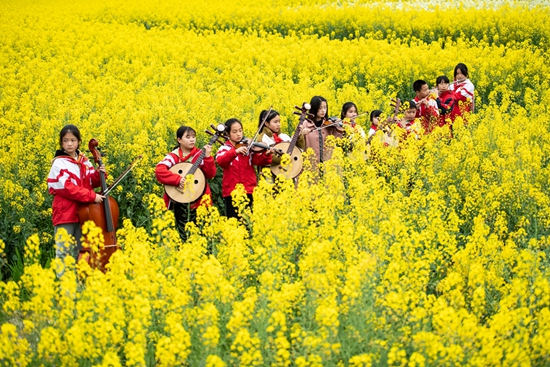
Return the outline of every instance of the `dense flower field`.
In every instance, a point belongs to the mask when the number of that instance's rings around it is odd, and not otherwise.
[[[549,67],[550,11],[546,3],[511,2],[448,3],[294,0],[251,1],[115,1],[3,0],[0,16],[0,265],[4,280],[0,284],[0,364],[21,366],[266,365],[278,366],[335,365],[341,366],[548,365],[550,358],[550,96]],[[476,91],[476,111],[467,124],[457,123],[451,140],[447,128],[436,129],[431,135],[402,141],[398,148],[388,148],[375,139],[367,157],[365,142],[358,141],[351,153],[338,141],[332,160],[323,165],[321,178],[306,168],[297,187],[287,180],[273,185],[261,180],[254,199],[254,213],[245,213],[243,224],[220,216],[220,176],[211,185],[217,207],[202,211],[188,241],[182,244],[174,228],[172,213],[163,209],[162,188],[154,179],[154,167],[175,144],[175,131],[182,123],[196,128],[200,147],[207,141],[206,128],[234,116],[242,120],[247,135],[254,134],[260,110],[272,107],[281,113],[283,130],[291,134],[297,122],[292,108],[318,94],[328,98],[330,116],[337,115],[343,102],[354,101],[362,112],[380,108],[389,116],[391,98],[411,99],[413,80],[424,79],[432,85],[438,75],[451,76],[457,62],[467,63]],[[79,126],[85,143],[94,136],[103,147],[111,181],[140,154],[143,158],[115,192],[122,218],[117,237],[123,249],[114,255],[107,275],[83,266],[58,280],[54,272],[51,203],[45,180],[57,145],[59,130],[68,122]]]

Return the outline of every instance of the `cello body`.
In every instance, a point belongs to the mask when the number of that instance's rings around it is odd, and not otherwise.
[[[93,252],[90,243],[86,235],[85,237],[78,258],[78,262],[83,258],[92,268],[96,268],[104,272],[111,256],[115,251],[119,249],[116,238],[116,224],[111,232],[107,230],[107,219],[105,215],[104,203],[94,203],[86,205],[79,206],[78,215],[81,227],[86,221],[92,220],[97,227],[101,228],[104,241],[104,246],[99,248],[98,252]],[[114,198],[108,196],[105,200],[109,200],[110,211],[113,223],[118,223],[119,215],[119,209],[118,204]]]
[[[99,250],[94,251],[89,238],[89,234],[85,236],[82,244],[82,248],[79,253],[78,262],[83,258],[93,268],[105,272],[111,255],[118,249],[116,237],[116,228],[118,224],[119,214],[119,208],[116,200],[109,196],[105,173],[100,170],[100,175],[102,194],[104,198],[101,203],[93,203],[85,205],[81,205],[78,211],[79,222],[82,227],[88,221],[92,221],[96,226],[102,230],[103,238],[103,247],[100,242]],[[98,143],[95,139],[91,139],[89,143],[89,150],[93,155],[95,163],[100,167],[103,165],[98,147]]]

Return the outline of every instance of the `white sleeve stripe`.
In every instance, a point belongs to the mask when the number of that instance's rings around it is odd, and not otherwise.
[[[165,160],[162,161],[157,164],[160,165],[164,165],[168,167],[169,168],[170,168],[176,164],[172,164],[171,162],[168,162]]]
[[[223,145],[225,146],[220,147],[218,151],[217,152],[216,157],[222,156],[229,152],[231,148],[227,146]]]
[[[79,186],[79,182],[82,181],[77,177],[75,177],[72,173],[65,169],[61,170],[59,175],[55,176],[51,175],[48,178],[48,187],[50,187],[54,189],[62,189],[64,188],[67,181],[68,180],[70,180],[74,185]]]
[[[59,175],[61,172],[66,171],[80,179],[80,170],[78,165],[68,161],[69,160],[62,159],[58,159],[58,163],[57,161],[55,165],[58,166],[53,168],[58,168],[58,170],[54,170],[54,172],[60,172],[56,175]]]

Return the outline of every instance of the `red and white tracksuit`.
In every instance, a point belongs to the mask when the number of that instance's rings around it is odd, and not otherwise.
[[[75,160],[59,149],[55,155],[47,180],[48,188],[50,194],[54,195],[52,206],[52,221],[54,226],[69,223],[78,223],[78,207],[80,203],[93,203],[96,197],[96,192],[92,191],[94,187],[98,187],[101,185],[99,172],[93,166],[86,156],[79,152]]]
[[[217,152],[216,157],[216,161],[223,171],[222,184],[222,196],[227,198],[239,183],[243,185],[247,194],[252,194],[254,189],[257,185],[257,177],[253,166],[269,166],[272,162],[272,157],[265,152],[259,153],[255,153],[251,152],[249,155],[237,154],[235,146],[228,140]]]
[[[474,92],[475,88],[473,84],[469,79],[466,79],[460,83],[455,81],[449,88],[454,92],[455,101],[451,115],[452,120],[454,121],[455,117],[459,116],[463,117],[465,112],[474,112],[475,102]]]

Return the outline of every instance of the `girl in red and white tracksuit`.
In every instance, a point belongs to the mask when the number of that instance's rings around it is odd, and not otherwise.
[[[257,136],[256,141],[271,147],[282,142],[291,142],[291,137],[281,132],[281,121],[280,114],[274,110],[268,111],[266,110],[262,110],[259,117],[259,128],[264,120],[265,118],[265,123],[262,129]],[[296,144],[297,147],[302,150],[304,149],[304,139],[303,135],[299,135]],[[272,166],[280,165],[281,157],[277,155],[272,155]]]
[[[53,195],[52,212],[52,220],[54,227],[54,234],[56,245],[56,258],[63,260],[67,255],[71,255],[76,261],[81,247],[81,240],[82,234],[78,216],[78,208],[81,203],[101,203],[105,197],[93,191],[93,188],[101,186],[99,171],[95,169],[86,156],[79,151],[79,146],[81,142],[81,136],[77,127],[73,125],[67,125],[60,131],[60,150],[56,151],[47,180],[49,193]],[[66,242],[64,237],[58,232],[62,227],[71,236],[70,241]],[[58,276],[62,275],[64,270],[58,271]],[[105,173],[104,166],[98,169]]]
[[[472,82],[468,78],[469,75],[467,65],[460,63],[456,65],[454,72],[454,83],[449,87],[454,93],[455,101],[451,115],[452,120],[454,121],[456,117],[460,116],[464,118],[466,113],[470,113],[474,112],[475,103],[474,92],[475,88]]]
[[[183,188],[185,184],[185,178],[176,173],[170,171],[170,168],[179,163],[185,162],[194,163],[201,156],[202,150],[195,146],[196,140],[196,131],[190,127],[182,126],[176,131],[176,136],[178,144],[172,152],[168,153],[162,161],[158,163],[155,170],[155,174],[158,182],[164,185],[178,186]],[[170,199],[166,193],[164,195],[164,200],[168,209],[173,210],[176,222],[176,227],[181,237],[184,241],[188,238],[185,229],[186,223],[196,220],[196,209],[201,205],[212,206],[210,186],[206,183],[205,190],[202,196],[193,203],[179,203]],[[212,148],[209,144],[204,147],[204,158],[199,167],[207,180],[215,177],[216,173],[216,169],[214,158],[210,156]]]
[[[242,184],[247,194],[249,201],[249,206],[252,206],[252,194],[254,189],[257,185],[257,178],[255,170],[253,166],[268,166],[272,164],[271,150],[260,153],[252,153],[246,154],[247,146],[236,147],[243,138],[243,131],[241,122],[237,119],[233,118],[228,120],[225,124],[229,139],[218,151],[216,155],[216,161],[223,171],[222,184],[222,195],[224,199],[226,212],[226,216],[238,218],[236,209],[233,205],[231,195],[237,184]]]

